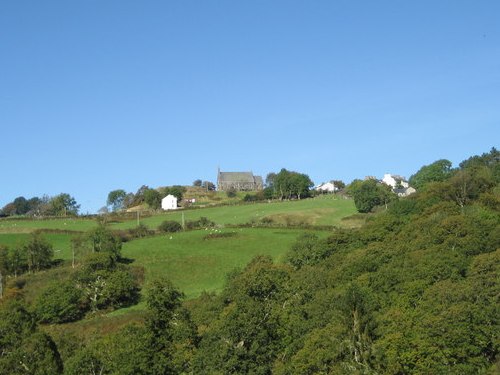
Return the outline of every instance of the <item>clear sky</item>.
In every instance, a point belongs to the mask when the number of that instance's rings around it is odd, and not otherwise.
[[[119,188],[134,192],[143,184],[154,187],[176,184],[190,184],[196,179],[215,181],[218,166],[224,171],[251,171],[262,175],[285,168],[308,174],[315,183],[335,179],[350,180],[368,175],[399,174],[409,177],[423,165],[445,157],[455,164],[472,155],[500,147],[500,0],[440,1],[365,1],[181,0],[177,1],[75,0],[1,0],[0,11],[0,208],[18,196],[30,197],[65,192],[74,196],[84,212],[94,212],[105,204],[108,192]]]

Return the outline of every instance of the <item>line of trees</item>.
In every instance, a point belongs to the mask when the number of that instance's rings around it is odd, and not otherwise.
[[[46,196],[40,197],[34,197],[27,199],[22,196],[16,198],[1,209],[0,213],[5,216],[23,215],[34,216],[74,216],[78,215],[80,207],[74,197],[66,193],[62,193],[52,197]]]

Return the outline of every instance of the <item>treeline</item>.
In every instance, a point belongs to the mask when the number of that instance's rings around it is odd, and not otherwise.
[[[13,216],[17,215],[38,216],[77,216],[80,206],[72,196],[66,193],[62,193],[52,197],[47,196],[39,197],[34,197],[27,199],[22,196],[18,197],[3,207],[0,211],[0,216]]]
[[[229,273],[223,292],[219,295],[205,293],[197,299],[182,303],[182,294],[166,280],[157,280],[149,285],[146,298],[147,312],[144,320],[87,341],[46,335],[34,322],[40,321],[41,307],[25,306],[20,298],[7,298],[0,308],[0,373],[20,374],[302,374],[497,374],[500,369],[499,311],[500,280],[500,154],[494,149],[488,153],[468,159],[444,179],[428,181],[411,197],[387,202],[387,209],[373,215],[362,229],[338,230],[325,239],[307,232],[292,246],[283,263],[275,264],[269,257],[256,257],[243,269]],[[83,285],[108,285],[109,271],[128,270],[125,263],[115,262],[113,268],[103,265],[102,258],[89,267],[91,278],[80,276],[71,279],[73,289]],[[109,255],[97,241],[94,255]],[[57,293],[45,293],[42,301]]]
[[[147,204],[150,209],[159,209],[161,206],[161,202],[162,198],[170,194],[176,197],[180,201],[182,200],[183,196],[186,191],[186,187],[178,185],[170,186],[157,189],[150,188],[144,184],[138,189],[136,193],[128,193],[122,189],[113,190],[108,194],[107,205],[101,209],[101,212],[106,212],[111,209],[114,212],[143,204]]]

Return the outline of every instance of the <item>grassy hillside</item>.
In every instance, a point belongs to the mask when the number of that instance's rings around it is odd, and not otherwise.
[[[341,225],[341,219],[356,212],[353,201],[345,199],[341,199],[331,195],[327,195],[314,198],[297,201],[274,201],[270,203],[264,203],[244,204],[178,211],[169,212],[142,219],[141,223],[155,229],[163,220],[172,220],[181,221],[182,211],[186,220],[196,220],[203,216],[211,220],[220,225],[229,224],[242,224],[252,222],[257,222],[265,218],[269,218],[279,224],[281,223],[286,224],[286,220],[293,224],[326,225]],[[136,224],[135,220],[121,223],[113,224],[113,227],[120,229],[133,228]]]
[[[204,239],[211,231],[200,230],[135,240],[125,244],[122,251],[123,256],[133,259],[134,265],[143,266],[145,270],[146,282],[161,276],[166,276],[181,290],[190,298],[198,296],[202,291],[220,291],[223,285],[227,273],[235,268],[241,268],[256,255],[270,255],[275,261],[280,261],[284,254],[302,231],[296,230],[279,230],[256,228],[233,229],[222,230],[223,233],[235,233],[232,237]]]
[[[125,243],[122,250],[123,256],[133,260],[133,265],[144,268],[146,282],[161,276],[167,277],[190,298],[196,297],[203,291],[219,291],[222,287],[227,273],[237,267],[242,267],[256,255],[269,255],[278,262],[303,230],[296,229],[248,228],[227,228],[217,230],[236,233],[231,237],[205,240],[204,238],[210,231],[200,230],[138,239]],[[240,204],[162,213],[141,219],[141,223],[154,230],[163,220],[175,220],[180,222],[183,213],[186,221],[206,217],[221,227],[227,224],[235,225],[260,222],[263,218],[279,226],[307,224],[312,226],[317,225],[350,225],[350,221],[342,222],[343,218],[351,216],[355,210],[352,200],[339,199],[333,196],[321,196],[313,199],[267,203]],[[72,258],[71,239],[75,233],[83,233],[97,226],[96,221],[91,219],[62,218],[45,220],[35,219],[0,220],[0,245],[5,245],[11,248],[19,247],[28,241],[31,232],[38,230],[47,230],[43,235],[54,247],[54,258],[68,261]],[[138,221],[129,219],[122,222],[111,222],[110,229],[127,230],[136,226]],[[36,289],[43,286],[43,279],[36,282]],[[50,271],[45,278],[50,281]]]

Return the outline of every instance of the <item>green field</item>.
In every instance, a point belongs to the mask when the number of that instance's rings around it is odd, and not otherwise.
[[[277,261],[281,261],[284,254],[302,231],[296,230],[279,230],[259,228],[242,228],[240,229],[226,229],[221,232],[236,232],[233,237],[225,238],[203,239],[211,231],[199,230],[137,240],[124,244],[122,252],[123,256],[134,260],[134,265],[143,266],[145,270],[146,283],[155,278],[166,275],[189,298],[196,297],[203,291],[220,291],[224,283],[226,274],[235,268],[241,268],[256,255],[268,255]]]
[[[53,229],[73,231],[86,231],[96,226],[96,221],[91,219],[71,218],[58,218],[56,219],[32,219],[20,220],[18,219],[14,220],[4,219],[0,220],[0,233],[28,233],[38,229]]]
[[[295,240],[305,230],[284,228],[223,228],[226,224],[233,225],[258,223],[264,218],[270,219],[275,225],[341,226],[347,224],[341,220],[351,215],[356,211],[352,200],[340,199],[333,196],[321,196],[311,199],[292,201],[230,205],[163,213],[141,219],[141,223],[154,230],[163,220],[175,220],[180,222],[183,214],[186,220],[195,220],[201,217],[206,217],[216,223],[219,231],[236,233],[233,237],[210,239],[203,239],[211,230],[197,230],[133,240],[123,244],[122,255],[133,260],[133,265],[144,268],[146,282],[161,276],[167,276],[189,298],[197,297],[202,291],[221,291],[227,273],[237,267],[244,267],[255,255],[268,255],[279,262]],[[27,241],[31,232],[38,229],[46,229],[50,231],[43,236],[54,246],[54,259],[71,260],[71,232],[83,232],[96,227],[97,221],[90,219],[61,218],[48,220],[31,219],[21,220],[0,220],[0,245],[18,247]],[[109,228],[124,230],[137,226],[137,220],[111,223]],[[49,230],[64,230],[69,232],[53,233]],[[329,231],[319,231],[320,235],[327,235]]]
[[[203,216],[222,226],[226,224],[241,224],[253,222],[257,222],[265,217],[273,219],[276,223],[280,224],[284,223],[288,219],[292,224],[325,225],[341,225],[341,219],[356,212],[353,200],[341,199],[331,195],[326,195],[310,199],[306,199],[298,201],[285,201],[281,202],[277,201],[262,203],[244,204],[196,209],[169,212],[142,219],[141,222],[151,228],[156,228],[163,220],[173,220],[180,221],[183,213],[186,220],[196,220]],[[113,228],[125,229],[134,227],[137,224],[135,220],[121,223],[113,224]]]

